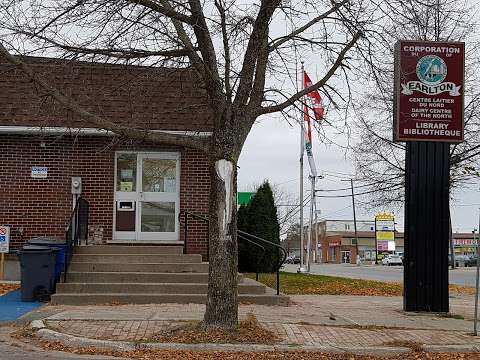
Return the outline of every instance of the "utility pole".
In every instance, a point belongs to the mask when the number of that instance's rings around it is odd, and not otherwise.
[[[356,254],[357,258],[359,257],[358,246],[358,236],[357,227],[356,216],[355,199],[354,194],[353,179],[350,179],[351,188],[352,198],[353,215],[354,221],[354,227],[356,243]],[[357,263],[357,259],[355,259],[356,264]]]
[[[478,311],[478,307],[479,287],[480,265],[480,256],[479,252],[480,246],[479,248],[480,242],[480,207],[479,210],[479,223],[478,227],[479,231],[479,239],[477,239],[476,248],[476,286],[475,299],[474,320],[474,327],[473,336],[477,336]],[[475,242],[475,228],[474,231],[474,240]]]
[[[308,234],[307,249],[307,263],[306,261],[307,272],[310,272],[311,254],[312,238],[313,232],[312,234],[313,226],[314,205],[315,199],[315,180],[316,180],[315,176],[311,176],[311,190],[310,207],[309,228]]]

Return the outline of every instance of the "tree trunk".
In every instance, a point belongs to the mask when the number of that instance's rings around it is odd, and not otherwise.
[[[209,327],[221,328],[231,330],[237,326],[238,320],[237,274],[238,268],[236,212],[236,163],[230,160],[216,156],[210,160],[211,180],[209,214],[210,214],[209,233],[209,274],[208,291],[206,311],[204,317],[205,324]]]

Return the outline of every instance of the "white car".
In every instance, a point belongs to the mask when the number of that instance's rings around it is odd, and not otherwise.
[[[397,265],[403,265],[403,263],[401,258],[399,255],[395,255],[391,254],[392,255],[388,255],[382,259],[382,265],[388,265],[386,266]]]

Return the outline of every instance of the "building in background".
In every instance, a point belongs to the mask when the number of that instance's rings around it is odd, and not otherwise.
[[[316,263],[356,263],[357,251],[362,261],[375,261],[375,251],[376,247],[375,234],[375,220],[357,220],[357,229],[358,245],[355,235],[355,225],[353,220],[330,220],[326,219],[316,224],[318,234],[314,241],[317,252]],[[395,232],[395,251],[379,251],[379,254],[384,253],[395,253],[403,255],[404,245],[403,233]]]

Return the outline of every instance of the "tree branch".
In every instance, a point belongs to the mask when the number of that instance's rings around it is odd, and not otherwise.
[[[342,50],[338,55],[336,60],[330,69],[324,77],[316,83],[310,86],[295,94],[285,101],[279,104],[260,108],[256,115],[259,115],[281,111],[291,105],[296,101],[300,100],[304,96],[312,91],[317,90],[325,85],[334,74],[339,67],[341,66],[346,54],[355,44],[362,36],[362,32],[357,32],[352,39]]]
[[[282,0],[263,0],[255,21],[243,60],[242,68],[239,75],[240,80],[236,96],[234,102],[236,107],[247,103],[249,97],[252,90],[252,85],[259,54],[260,48],[264,42],[263,36],[266,31],[268,36],[268,26],[275,10],[280,4]]]
[[[183,14],[176,11],[170,6],[166,7],[161,5],[154,1],[148,0],[127,0],[131,3],[141,5],[145,7],[149,8],[160,14],[164,15],[169,18],[178,20],[178,21],[192,25],[193,25],[193,21],[191,17]]]
[[[64,95],[57,89],[49,85],[45,80],[40,77],[26,64],[17,56],[12,56],[0,41],[0,54],[4,56],[8,61],[22,70],[29,78],[33,82],[45,91],[67,109],[76,113],[86,120],[87,122],[95,127],[110,131],[120,136],[124,136],[132,139],[144,141],[149,141],[189,147],[197,149],[207,153],[208,149],[207,141],[198,139],[187,135],[180,135],[163,132],[152,132],[147,129],[141,130],[118,124],[103,118],[90,112],[85,109],[72,99]]]
[[[78,46],[73,46],[60,43],[52,39],[33,33],[25,31],[21,31],[20,33],[29,36],[35,37],[51,44],[63,50],[79,54],[85,54],[102,55],[122,59],[129,59],[144,58],[153,56],[172,57],[180,57],[187,56],[190,50],[184,49],[156,50],[158,51],[141,49],[103,48],[90,48]],[[197,48],[193,49],[197,51]]]
[[[349,2],[351,0],[344,0],[338,3],[334,3],[334,5],[331,9],[324,13],[316,17],[308,22],[304,25],[293,31],[289,34],[281,37],[270,42],[269,47],[270,52],[278,48],[286,42],[295,38],[302,33],[320,21],[326,18],[330,15]]]

